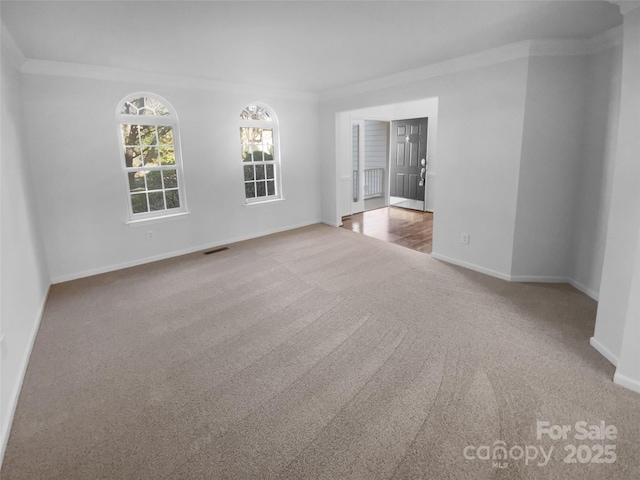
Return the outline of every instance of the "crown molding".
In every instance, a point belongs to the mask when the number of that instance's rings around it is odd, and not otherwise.
[[[624,15],[640,7],[640,1],[634,0],[623,0],[619,1],[609,0],[609,2],[614,4],[618,6],[622,15]]]
[[[173,87],[214,91],[274,97],[281,97],[303,101],[318,102],[318,94],[307,92],[267,87],[245,84],[167,74],[161,74],[102,66],[30,59],[26,58],[20,68],[21,73],[28,75],[37,75],[67,77],[118,82],[127,82],[157,85]]]
[[[7,57],[7,58],[19,71],[27,59],[17,45],[11,34],[3,22],[0,22],[0,41],[2,48],[2,55]]]
[[[320,99],[324,101],[401,85],[413,82],[424,80],[509,61],[528,57],[531,46],[531,41],[524,41],[468,55],[401,72],[355,84],[326,91],[320,94]]]
[[[409,83],[461,72],[514,60],[536,56],[577,56],[590,55],[622,44],[622,26],[617,26],[594,37],[587,39],[558,39],[528,40],[444,61],[418,68],[397,73],[379,78],[326,91],[320,94],[321,101],[326,101],[372,91],[400,86]]]
[[[588,54],[594,54],[604,50],[622,45],[623,41],[623,26],[619,25],[596,36],[586,40]]]

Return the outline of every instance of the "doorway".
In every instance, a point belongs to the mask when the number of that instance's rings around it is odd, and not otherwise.
[[[391,122],[407,119],[427,118],[426,164],[424,204],[418,205],[418,209],[434,213],[435,209],[438,187],[435,168],[437,161],[438,97],[432,97],[407,102],[367,107],[336,113],[336,221],[330,223],[340,227],[343,218],[374,208],[390,207],[390,178],[389,165],[391,138]],[[383,173],[383,191],[370,198],[370,193],[376,191],[367,189],[365,198],[365,149],[366,131],[376,122],[383,127],[384,133],[382,158],[385,169]],[[368,186],[376,183],[369,181]],[[434,235],[438,234],[434,226]]]

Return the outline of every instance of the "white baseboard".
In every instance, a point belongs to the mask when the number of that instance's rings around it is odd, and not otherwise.
[[[595,349],[602,355],[610,362],[615,366],[617,366],[618,360],[617,356],[616,356],[601,343],[594,337],[590,337],[590,345]]]
[[[42,302],[38,316],[33,329],[30,333],[30,338],[28,347],[23,358],[17,383],[14,387],[9,399],[9,412],[2,426],[0,452],[0,467],[3,461],[10,434],[11,428],[17,405],[29,362],[30,357],[32,352],[43,315],[45,306],[47,302],[51,288],[51,284],[47,289]]]
[[[593,299],[597,301],[599,300],[598,292],[581,284],[570,277],[556,276],[519,275],[510,275],[467,262],[434,252],[430,255],[436,259],[460,266],[482,273],[512,282],[556,283],[568,283],[581,292]]]
[[[599,301],[599,292],[587,287],[571,278],[569,278],[568,281],[572,286],[583,293],[591,298],[596,301]]]
[[[223,241],[219,241],[182,249],[140,259],[120,263],[60,276],[53,277],[51,281],[55,284],[87,277],[153,262],[217,247],[281,232],[316,224],[321,223],[320,219],[311,221],[256,233],[230,238]]]
[[[343,225],[342,221],[338,222],[335,222],[327,220],[322,220],[321,223],[334,227],[339,227]]]
[[[617,371],[614,376],[613,382],[632,391],[640,393],[640,381],[618,373]]]
[[[494,270],[470,263],[444,255],[440,254],[437,252],[432,252],[431,254],[432,258],[459,266],[481,273],[485,274],[505,280],[510,281],[512,276]]]
[[[518,282],[547,283],[570,283],[567,277],[550,276],[526,275],[510,275],[510,281],[514,282]]]

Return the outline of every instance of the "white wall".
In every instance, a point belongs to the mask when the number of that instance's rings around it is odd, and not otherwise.
[[[340,172],[349,166],[336,164],[336,142],[340,142],[340,132],[348,137],[350,130],[343,128],[344,112],[357,111],[359,115],[369,107],[394,104],[427,98],[437,98],[437,160],[433,159],[430,168],[437,169],[437,195],[434,206],[434,254],[504,276],[510,275],[519,166],[527,73],[527,60],[523,58],[408,83],[398,87],[392,87],[326,100],[321,105],[322,123],[331,122],[323,130],[322,144],[323,218],[328,223],[336,222],[336,204],[342,200],[335,197]],[[471,245],[462,245],[459,238],[462,233],[471,233]],[[397,118],[410,118],[421,115],[407,115],[396,110]],[[348,161],[348,154],[339,157]]]
[[[640,347],[640,308],[640,277],[640,233],[639,231],[635,255],[635,259],[632,263],[633,267],[633,273],[630,287],[631,291],[636,293],[630,295],[626,315],[620,357],[614,378],[615,382],[640,393]]]
[[[617,44],[589,56],[586,79],[587,87],[584,135],[582,137],[582,156],[579,167],[578,188],[574,214],[570,274],[573,284],[597,300],[600,287],[610,204],[620,105],[620,92],[622,53],[622,47]]]
[[[3,27],[2,39],[0,139],[1,153],[1,258],[0,329],[5,338],[0,345],[0,463],[4,454],[13,415],[32,345],[40,320],[50,282],[45,260],[41,232],[38,225],[35,202],[33,198],[27,156],[24,148],[33,136],[26,136],[22,114],[22,102],[21,79],[12,60],[21,55],[17,50],[8,51],[14,44]]]
[[[623,39],[622,74],[618,136],[613,177],[613,184],[596,326],[592,344],[614,363],[618,363],[618,367],[627,380],[625,386],[633,386],[640,392],[640,363],[632,363],[636,356],[627,350],[637,351],[638,345],[634,342],[638,319],[634,301],[640,293],[632,288],[637,253],[640,222],[640,121],[640,54],[640,7],[624,14]],[[632,333],[632,338],[624,338],[628,331]]]
[[[512,277],[518,280],[566,281],[571,261],[572,231],[578,177],[581,167],[585,111],[587,59],[584,55],[566,56],[534,56],[530,58],[528,75],[524,122],[524,132],[520,162],[517,209],[513,250]]]
[[[138,82],[104,80],[71,76],[31,75],[24,75],[25,113],[31,131],[38,132],[29,153],[34,172],[34,184],[40,208],[40,217],[50,272],[54,282],[104,271],[153,259],[317,222],[320,218],[318,174],[318,101],[294,96],[266,94],[259,91],[246,93]],[[142,90],[158,94],[171,103],[179,116],[187,201],[191,214],[171,220],[133,225],[126,225],[126,197],[116,130],[115,109],[119,101],[128,94]],[[238,119],[241,108],[253,101],[261,101],[272,107],[279,119],[282,161],[282,187],[286,201],[245,207],[239,148]],[[153,241],[147,238],[148,230],[154,231]]]

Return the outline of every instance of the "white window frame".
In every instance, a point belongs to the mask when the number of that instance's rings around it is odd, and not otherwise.
[[[249,102],[242,106],[239,115],[249,106],[257,106],[265,110],[268,114],[271,120],[263,120],[239,119],[238,135],[242,127],[250,127],[268,129],[272,129],[273,151],[273,160],[260,162],[244,162],[240,154],[240,162],[242,166],[242,189],[245,205],[254,205],[284,200],[284,196],[282,190],[282,177],[280,147],[279,124],[278,118],[272,107],[262,102]],[[244,166],[260,164],[273,164],[274,168],[275,194],[251,198],[247,198],[245,186],[248,181],[245,180],[244,173]],[[244,145],[240,142],[241,150]]]
[[[148,92],[136,92],[126,96],[118,103],[116,111],[117,132],[119,141],[121,164],[125,186],[125,193],[127,209],[127,219],[125,223],[132,224],[140,222],[174,217],[189,213],[186,196],[180,138],[178,117],[172,105],[164,98],[154,93]],[[126,166],[124,138],[122,132],[122,125],[141,125],[168,126],[172,127],[175,165],[168,165],[130,167]],[[176,169],[176,173],[180,206],[176,208],[137,213],[133,213],[133,209],[129,181],[129,173],[137,171],[159,171]],[[141,97],[151,98],[162,104],[169,113],[165,115],[138,115],[120,113],[126,102]]]

